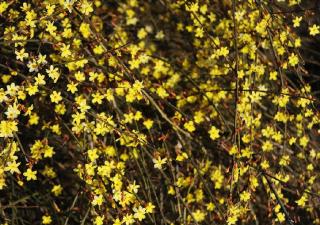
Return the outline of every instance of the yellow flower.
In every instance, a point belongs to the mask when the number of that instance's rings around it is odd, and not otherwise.
[[[36,113],[32,113],[30,116],[28,123],[30,125],[37,125],[39,122],[39,117]]]
[[[135,222],[134,217],[134,216],[130,214],[126,214],[123,218],[122,220],[125,225],[129,225],[134,223]]]
[[[0,4],[0,13],[1,15],[4,11],[5,12],[9,5],[6,1],[2,1]]]
[[[46,31],[50,33],[52,36],[56,36],[56,32],[57,28],[54,24],[54,22],[49,22],[48,20],[47,24]]]
[[[114,220],[113,225],[121,225],[122,223],[119,218],[118,218]]]
[[[61,185],[54,185],[52,189],[51,188],[51,192],[56,196],[59,196],[61,194],[63,189]]]
[[[28,58],[29,56],[29,54],[25,52],[25,49],[23,48],[19,51],[16,50],[15,52],[17,61],[18,60],[23,61],[24,58]]]
[[[61,93],[56,91],[52,91],[54,92],[50,95],[51,102],[56,103],[58,103],[62,100]]]
[[[104,95],[103,95],[98,92],[94,93],[92,95],[93,99],[92,97],[92,102],[93,104],[96,103],[100,105],[101,103],[102,105],[102,100],[104,99]]]
[[[47,12],[47,16],[48,16],[52,15],[56,6],[54,5],[48,4],[46,7]]]
[[[251,195],[249,192],[245,191],[243,191],[240,195],[240,199],[241,201],[246,202],[250,199]]]
[[[211,202],[207,204],[206,205],[206,209],[210,212],[214,210],[215,208],[215,204]]]
[[[149,213],[153,213],[155,207],[150,201],[146,206],[146,212]]]
[[[38,73],[36,78],[35,76],[35,85],[45,85],[45,83],[46,85],[45,76],[39,73]]]
[[[20,110],[19,112],[17,104],[12,104],[14,105],[9,105],[9,106],[6,112],[4,113],[6,114],[8,119],[13,119],[17,118],[20,113]]]
[[[195,129],[194,122],[192,121],[188,121],[190,122],[186,122],[184,125],[184,127],[187,131],[191,132],[195,131],[196,127]]]
[[[232,225],[236,224],[237,220],[238,222],[238,217],[235,215],[228,217],[227,222],[228,225]]]
[[[160,156],[156,159],[153,159],[154,167],[155,168],[160,170],[162,169],[162,165],[163,165],[167,162],[167,158],[165,158],[161,159]]]
[[[230,148],[229,153],[230,155],[234,155],[238,153],[238,147],[235,145],[234,145]]]
[[[163,31],[162,30],[157,32],[155,37],[157,40],[161,40],[164,39],[165,35]]]
[[[70,45],[67,45],[63,43],[61,48],[60,49],[61,53],[61,57],[66,58],[70,56],[71,56],[71,52],[69,48],[70,48]]]
[[[186,4],[186,7],[187,11],[193,12],[197,12],[199,8],[198,2],[192,2],[190,6]]]
[[[56,104],[55,107],[55,111],[57,114],[64,115],[66,111],[66,108],[64,104],[62,103],[58,104]]]
[[[82,22],[79,29],[80,32],[84,38],[88,38],[90,34],[91,30],[90,29],[90,25],[88,23]]]
[[[95,205],[101,206],[103,204],[104,200],[103,195],[97,195],[95,196],[94,197],[94,198],[92,202],[92,205],[97,206]]]
[[[94,221],[94,225],[103,225],[104,224],[103,219],[104,221],[104,216],[97,216]]]
[[[43,175],[49,178],[51,178],[51,179],[56,177],[57,175],[53,169],[53,168],[46,165],[43,171],[42,172]]]
[[[105,50],[103,46],[102,45],[98,45],[93,48],[93,52],[97,55],[101,55]]]
[[[13,162],[8,162],[5,168],[3,169],[6,171],[8,171],[13,174],[14,173],[20,174],[21,173],[18,167],[21,163],[20,162],[18,163],[15,161],[11,161]]]
[[[299,27],[300,25],[300,23],[302,19],[302,17],[295,17],[293,20],[293,26],[295,27]]]
[[[204,31],[202,27],[198,27],[197,29],[196,27],[195,36],[196,37],[202,38],[204,35]]]
[[[285,220],[285,214],[280,212],[276,214],[278,222],[279,221],[280,222],[284,222]]]
[[[148,130],[152,128],[151,127],[153,126],[153,121],[150,119],[148,119],[144,121],[143,124]]]
[[[205,219],[206,213],[198,209],[199,210],[197,210],[194,212],[192,214],[196,222],[201,222]]]
[[[133,208],[134,214],[134,218],[138,220],[139,221],[143,221],[141,220],[145,219],[146,209],[140,206],[137,208]]]
[[[183,160],[188,159],[188,154],[185,152],[181,152],[181,153],[177,155],[176,160],[180,162],[185,161]]]
[[[161,86],[157,88],[157,94],[160,96],[158,97],[165,98],[169,96],[169,95],[165,89]]]
[[[307,145],[309,141],[309,138],[306,136],[304,136],[299,139],[299,144],[303,147],[305,148]]]
[[[15,121],[2,120],[0,123],[0,137],[13,137],[13,133],[18,131],[17,122]]]
[[[271,73],[270,71],[269,78],[271,80],[277,80],[277,72],[276,71],[272,71]]]
[[[38,86],[39,85],[29,85],[26,89],[26,90],[30,96],[33,96],[34,95],[39,91]]]
[[[62,134],[61,133],[61,129],[59,124],[55,124],[50,127],[50,128],[52,131],[54,133],[58,135]]]
[[[55,153],[53,149],[53,147],[46,145],[43,150],[44,152],[44,158],[52,158],[52,157]]]
[[[297,55],[296,55],[293,53],[292,52],[288,59],[289,63],[289,65],[294,66],[298,64],[299,63],[299,59],[298,59]]]
[[[309,32],[311,36],[315,36],[320,33],[320,26],[319,26],[315,24],[311,27],[309,27]]]
[[[105,94],[105,98],[109,101],[113,101],[114,100],[113,91],[110,87]]]
[[[220,137],[219,133],[219,129],[218,129],[214,126],[213,125],[209,131],[210,138],[213,140],[215,140]]]
[[[270,166],[268,161],[267,160],[263,160],[261,163],[261,168],[265,170],[269,168]]]
[[[297,48],[301,47],[301,38],[299,38],[295,39],[294,47],[295,46]]]
[[[2,77],[1,78],[3,83],[6,84],[11,80],[12,76],[10,75],[2,75]]]
[[[220,168],[218,168],[213,171],[212,172],[210,178],[215,184],[215,189],[219,189],[223,186],[222,185],[224,178],[223,173],[222,173]]]
[[[200,123],[204,121],[204,113],[201,111],[197,111],[196,113],[195,111],[194,118],[195,123],[199,124]]]
[[[48,68],[50,69],[46,69],[46,73],[47,72],[49,77],[55,82],[53,83],[56,83],[60,76],[60,74],[58,70],[58,68],[54,68],[54,66],[52,65]]]
[[[37,180],[36,173],[37,175],[37,171],[32,171],[32,169],[28,168],[26,172],[25,172],[22,174],[26,177],[27,181],[33,180]]]
[[[135,180],[132,184],[129,184],[128,189],[129,192],[132,193],[133,193],[137,194],[140,187],[140,185],[137,185]]]
[[[40,64],[47,64],[46,57],[46,55],[41,55],[43,54],[39,53],[37,63]]]
[[[262,146],[262,150],[268,152],[268,151],[272,151],[273,149],[273,144],[268,140],[264,142],[263,142]]]
[[[140,40],[141,39],[145,38],[147,35],[148,34],[145,28],[142,28],[138,31],[137,36]]]
[[[171,195],[175,195],[176,191],[175,193],[175,190],[173,186],[169,186],[168,190],[168,194]]]
[[[98,151],[98,149],[96,148],[92,149],[89,149],[88,152],[88,157],[91,162],[92,162],[99,158]]]
[[[229,49],[227,47],[223,47],[219,49],[218,49],[216,54],[219,56],[223,56],[226,57],[229,53]]]
[[[79,71],[74,74],[76,80],[80,82],[85,80],[85,74],[82,72]]]
[[[93,13],[93,10],[92,3],[87,1],[88,0],[83,0],[85,1],[82,1],[80,10],[81,12],[82,13],[88,16],[92,11]]]
[[[51,224],[52,222],[51,216],[47,215],[43,215],[45,216],[42,216],[42,224]]]
[[[142,115],[141,111],[137,111],[134,116],[134,120],[136,121],[140,121],[138,120],[142,119]]]

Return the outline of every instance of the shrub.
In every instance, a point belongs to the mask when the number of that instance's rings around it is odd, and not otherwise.
[[[318,11],[312,2],[296,0],[282,1],[237,1],[233,0],[217,1],[200,0],[194,1],[144,0],[107,1],[73,0],[20,1],[13,0],[0,2],[1,39],[0,128],[0,211],[3,224],[126,224],[301,224],[319,224],[319,124],[318,101],[309,82],[311,74],[303,62],[312,58],[302,50],[310,40],[317,40],[320,31],[313,13]]]

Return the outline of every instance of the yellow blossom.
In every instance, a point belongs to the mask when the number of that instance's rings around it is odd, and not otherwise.
[[[298,64],[299,63],[299,59],[298,59],[297,55],[296,55],[293,53],[289,56],[288,61],[289,59],[289,64],[292,66],[294,66]]]
[[[60,184],[58,185],[54,185],[52,189],[51,188],[51,192],[56,196],[59,196],[62,192],[63,189],[61,185]]]
[[[219,132],[220,132],[219,129],[218,129],[214,126],[213,125],[209,131],[210,138],[213,140],[215,140],[220,137]]]
[[[196,222],[201,222],[205,219],[206,213],[198,209],[199,210],[197,210],[194,212],[192,214]]]
[[[45,216],[42,216],[42,224],[51,224],[52,222],[51,216],[47,215],[43,215]]]
[[[27,181],[33,180],[37,180],[36,173],[37,175],[37,171],[32,171],[32,169],[28,168],[26,172],[25,172],[22,174],[26,177]]]
[[[70,48],[70,45],[67,45],[63,43],[60,49],[61,53],[61,57],[66,58],[70,56],[71,56],[71,52],[69,48]]]
[[[313,26],[309,27],[309,32],[311,36],[315,36],[320,33],[320,26],[319,26],[315,24]]]
[[[134,218],[138,220],[138,221],[142,221],[146,216],[145,217],[146,211],[146,209],[140,206],[137,208],[133,208],[134,216]]]
[[[153,213],[154,211],[155,206],[150,202],[146,205],[146,213]]]
[[[56,91],[53,91],[51,95],[50,96],[51,102],[56,103],[58,103],[62,100],[61,93]]]
[[[53,81],[55,83],[57,82],[60,76],[60,74],[58,70],[58,68],[56,68],[52,65],[48,68],[50,69],[46,69],[46,71],[48,74],[48,75]]]
[[[302,17],[298,17],[296,16],[293,20],[293,26],[295,27],[299,27],[300,25],[301,19],[302,21]]]
[[[161,159],[159,156],[158,158],[154,159],[156,158],[153,159],[154,167],[155,168],[161,170],[163,165],[166,164],[167,160],[167,158],[165,158]]]
[[[192,121],[188,121],[190,122],[186,122],[184,125],[184,127],[187,131],[191,132],[195,131],[196,127],[195,129],[194,122]]]
[[[0,123],[0,137],[13,137],[13,134],[18,131],[17,123],[16,121],[2,120]]]

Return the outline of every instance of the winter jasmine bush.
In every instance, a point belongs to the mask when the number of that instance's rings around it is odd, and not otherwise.
[[[317,40],[320,30],[309,3],[298,0],[277,1],[231,0],[219,1],[197,0],[193,1],[147,0],[102,1],[98,0],[34,0],[28,1],[7,0],[0,2],[0,105],[0,223],[5,224],[111,224],[115,225],[148,224],[319,224],[319,198],[320,194],[319,171],[319,102],[313,93],[313,87],[304,79],[310,75],[304,64],[305,56],[300,52],[306,40]]]

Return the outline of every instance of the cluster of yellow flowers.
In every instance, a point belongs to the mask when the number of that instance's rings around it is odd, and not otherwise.
[[[320,117],[311,87],[302,79],[308,72],[304,69],[299,49],[304,43],[296,32],[307,24],[308,36],[316,39],[320,32],[320,27],[298,12],[289,15],[281,10],[299,9],[300,0],[277,1],[271,4],[265,0],[218,1],[200,0],[123,1],[79,0],[10,1],[2,0],[0,4],[0,105],[0,213],[4,224],[16,223],[69,224],[119,225],[142,224],[252,224],[300,223],[320,224],[317,198],[320,193],[318,174],[320,157],[318,132]]]

